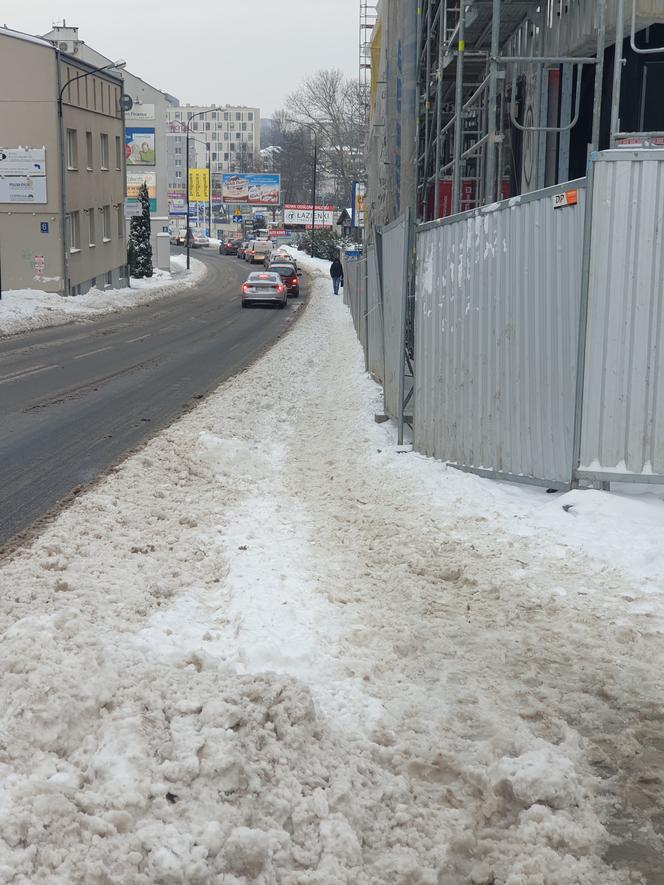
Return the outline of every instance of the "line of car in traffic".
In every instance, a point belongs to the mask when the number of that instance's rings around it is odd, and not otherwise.
[[[209,247],[210,241],[208,236],[199,232],[190,231],[190,242],[189,244],[191,248]],[[171,232],[170,239],[171,245],[183,246],[183,247],[187,245],[187,238],[186,231],[182,230]]]
[[[241,288],[241,295],[242,307],[246,308],[255,303],[271,303],[276,304],[281,308],[286,307],[288,295],[299,296],[299,280],[301,273],[297,267],[297,262],[288,253],[277,250],[271,250],[266,270],[251,273]]]

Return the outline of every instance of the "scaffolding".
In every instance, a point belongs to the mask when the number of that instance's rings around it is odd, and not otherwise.
[[[359,19],[359,76],[360,98],[363,120],[366,125],[369,118],[371,89],[371,76],[372,62],[371,47],[373,34],[377,19],[377,9],[376,2],[372,3],[367,0],[360,0]]]
[[[661,51],[661,47],[639,48],[635,42],[636,30],[664,20],[661,4],[651,0],[422,0],[418,25],[417,72],[418,147],[417,152],[418,220],[425,221],[490,203],[497,199],[568,180],[570,135],[581,117],[582,85],[593,84],[591,151],[599,145],[605,46],[611,41],[622,47],[624,23],[628,24],[633,52],[650,53]],[[621,88],[622,52],[615,52],[610,143],[633,133],[619,133],[618,112]]]

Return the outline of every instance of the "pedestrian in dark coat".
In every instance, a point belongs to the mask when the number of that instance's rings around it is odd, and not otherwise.
[[[343,267],[338,257],[333,260],[330,269],[330,274],[333,284],[333,290],[335,295],[338,295],[340,286],[343,287]]]

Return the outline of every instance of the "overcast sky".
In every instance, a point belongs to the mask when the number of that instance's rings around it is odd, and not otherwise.
[[[297,88],[304,77],[322,68],[339,67],[350,76],[357,77],[359,0],[145,0],[124,4],[103,4],[86,0],[29,0],[23,3],[7,4],[0,21],[11,28],[34,34],[47,33],[56,21],[79,27],[79,38],[109,58],[126,58],[128,70],[160,89],[176,96],[181,103],[258,105],[264,118],[283,105],[288,94]]]

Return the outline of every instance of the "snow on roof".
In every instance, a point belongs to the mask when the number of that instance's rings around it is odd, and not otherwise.
[[[11,29],[4,26],[0,28],[0,36],[6,36],[43,46],[53,50],[54,48],[53,44],[42,38]]]

